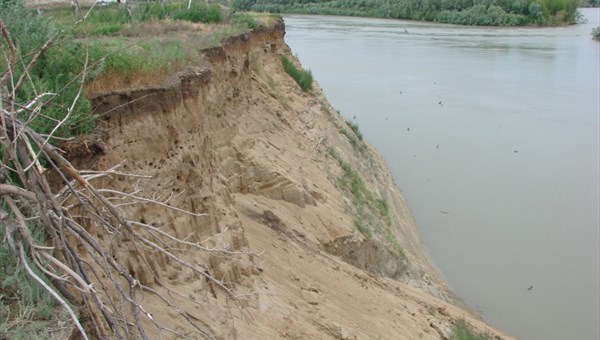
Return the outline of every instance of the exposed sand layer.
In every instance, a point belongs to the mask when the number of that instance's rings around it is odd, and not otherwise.
[[[99,114],[107,112],[104,123],[109,132],[103,156],[79,152],[79,163],[105,169],[126,159],[124,170],[153,177],[138,184],[147,193],[175,194],[170,204],[195,212],[207,212],[205,217],[178,215],[147,206],[132,208],[129,212],[182,238],[201,240],[219,234],[214,246],[226,244],[233,250],[250,251],[255,253],[224,258],[210,253],[190,252],[187,260],[204,265],[211,274],[222,280],[239,295],[240,303],[233,301],[205,280],[154,254],[139,254],[127,241],[113,242],[115,256],[141,281],[172,297],[189,317],[200,322],[218,339],[447,339],[454,321],[463,317],[478,330],[488,332],[498,339],[510,338],[485,324],[465,309],[461,309],[428,259],[412,217],[381,156],[369,145],[364,152],[357,150],[339,130],[347,127],[343,119],[328,103],[316,83],[313,90],[304,93],[283,70],[279,56],[285,55],[297,63],[284,41],[284,25],[279,21],[273,27],[256,29],[253,33],[224,39],[221,47],[203,51],[197,67],[180,72],[159,87],[99,94],[92,100]],[[401,255],[378,237],[368,240],[354,227],[355,211],[350,193],[340,188],[339,179],[343,172],[338,161],[331,156],[331,150],[354,169],[370,192],[388,202],[392,235],[404,249]],[[196,333],[184,320],[163,307],[155,297],[148,296],[143,305],[159,321],[192,336]],[[131,184],[124,179],[117,178],[106,184],[125,189]],[[167,294],[167,288],[181,295]]]

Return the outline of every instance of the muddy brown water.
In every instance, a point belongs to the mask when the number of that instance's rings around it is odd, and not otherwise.
[[[591,39],[590,31],[599,24],[599,9],[582,9],[588,23],[560,28],[488,28],[455,26],[409,21],[320,16],[285,16],[288,43],[306,68],[310,68],[331,102],[346,117],[358,123],[366,138],[382,152],[415,217],[428,251],[454,291],[492,324],[521,339],[599,339],[599,83],[600,43]]]

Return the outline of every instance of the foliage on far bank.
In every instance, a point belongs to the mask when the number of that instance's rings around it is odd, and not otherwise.
[[[581,5],[581,7],[600,7],[600,0],[582,0]]]
[[[557,25],[575,22],[578,18],[577,8],[581,0],[426,0],[328,0],[299,1],[279,0],[233,0],[233,7],[237,9],[281,13],[295,13],[360,16],[420,20],[469,25],[501,26],[538,25]]]

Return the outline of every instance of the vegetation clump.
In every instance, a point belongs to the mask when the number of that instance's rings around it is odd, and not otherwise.
[[[594,39],[596,40],[600,40],[600,26],[597,27],[593,29],[591,34]]]
[[[82,99],[72,104],[72,99],[81,95],[79,85],[85,75],[81,73],[86,60],[85,51],[80,44],[73,41],[62,35],[59,28],[50,21],[37,15],[19,4],[5,4],[0,12],[0,21],[13,40],[15,46],[13,51],[5,44],[0,45],[3,55],[7,56],[12,53],[18,62],[11,66],[4,57],[0,61],[0,74],[5,74],[9,71],[18,76],[21,81],[15,84],[8,83],[7,88],[3,90],[14,95],[14,100],[21,101],[38,96],[42,96],[46,103],[43,115],[39,115],[32,110],[20,110],[20,118],[25,121],[29,121],[29,126],[38,132],[45,133],[51,132],[58,121],[62,120],[67,112],[71,113],[68,118],[53,134],[58,137],[67,137],[75,134],[89,132],[93,125],[87,114],[91,109],[88,101]],[[22,77],[27,69],[27,77]]]
[[[341,128],[340,131],[342,134],[346,136],[353,147],[360,152],[364,152],[366,150],[366,146],[363,141],[363,137],[362,133],[359,128],[358,123],[350,121],[346,121],[346,125],[350,128],[352,132],[344,128]]]
[[[292,2],[285,0],[233,0],[233,6],[237,9],[280,13],[284,12],[295,13],[359,16],[422,20],[456,24],[496,26],[541,25],[556,25],[576,22],[578,18],[577,9],[580,0],[430,0],[426,1],[416,0],[369,0],[365,1],[343,0],[316,0],[308,2]]]
[[[30,110],[20,110],[21,119],[29,121],[29,126],[39,133],[53,133],[53,137],[67,137],[90,132],[95,125],[89,114],[91,109],[89,101],[83,96],[81,83],[89,90],[104,90],[107,80],[119,87],[127,87],[163,77],[190,62],[198,56],[195,49],[175,40],[164,41],[156,37],[146,38],[141,42],[121,37],[115,37],[109,40],[96,40],[90,43],[80,37],[87,35],[111,35],[141,23],[164,19],[211,23],[220,21],[221,15],[218,5],[193,4],[190,8],[183,2],[173,2],[162,5],[157,3],[140,4],[133,13],[120,6],[106,6],[94,9],[82,21],[80,16],[74,17],[70,9],[51,9],[43,16],[27,8],[19,1],[3,2],[0,18],[15,43],[15,58],[20,61],[14,65],[7,65],[5,58],[0,63],[0,74],[4,74],[10,69],[16,75],[23,75],[28,65],[27,78],[22,78],[14,99],[21,101],[37,96],[43,96],[46,102],[43,115],[36,114]],[[55,129],[56,121],[66,120]],[[8,84],[7,92],[12,93],[12,84]],[[2,45],[3,52],[8,52],[7,47]],[[123,48],[128,45],[137,48]]]
[[[377,198],[375,194],[368,189],[359,174],[353,169],[351,165],[343,160],[333,147],[329,147],[328,152],[331,157],[337,161],[342,170],[342,174],[338,179],[338,186],[351,194],[354,211],[354,224],[357,230],[368,239],[372,239],[376,235],[396,251],[402,253],[403,249],[392,232],[391,227],[391,219],[389,207],[387,201],[382,198]]]
[[[479,334],[473,330],[473,328],[463,319],[457,320],[452,329],[452,334],[449,340],[490,340],[491,338],[488,334]]]
[[[94,121],[90,115],[91,106],[84,94],[158,84],[166,77],[179,69],[198,62],[198,48],[209,47],[217,45],[222,37],[257,27],[262,21],[271,20],[270,16],[238,13],[233,16],[233,25],[215,25],[199,30],[193,23],[219,23],[223,18],[219,5],[193,2],[189,8],[187,1],[174,1],[162,3],[143,3],[127,8],[123,5],[96,6],[89,12],[84,8],[74,14],[70,8],[57,8],[45,10],[42,15],[25,6],[19,1],[2,2],[0,18],[15,43],[18,63],[10,66],[14,75],[23,75],[26,66],[37,57],[19,89],[15,92],[16,100],[22,101],[37,95],[45,96],[44,115],[35,115],[26,110],[21,111],[22,119],[31,121],[29,126],[39,133],[48,133],[52,131],[54,137],[64,138],[91,132],[94,128]],[[310,88],[312,77],[309,72],[299,71],[301,86]],[[0,74],[6,73],[9,66],[4,58],[0,62]],[[54,132],[55,123],[67,118]],[[2,45],[3,52],[8,52],[6,46]],[[99,39],[85,39],[94,35]],[[7,92],[13,92],[10,83]],[[38,55],[34,52],[42,50]]]
[[[23,270],[17,265],[16,260],[3,241],[0,245],[0,338],[26,339],[37,338],[41,336],[50,337],[48,323],[57,323],[66,319],[64,315],[57,315],[56,310],[58,306],[54,299],[38,284],[29,280]],[[40,242],[44,237],[43,232],[36,229],[33,237]],[[5,239],[5,228],[0,228],[0,239]]]
[[[160,253],[208,280],[237,300],[231,289],[195,264],[187,263],[180,249],[195,249],[201,252],[213,252],[202,244],[180,239],[162,229],[135,219],[120,207],[148,203],[189,216],[204,215],[177,208],[139,190],[124,191],[97,189],[96,179],[115,175],[133,178],[145,177],[119,171],[120,164],[105,171],[80,171],[71,164],[58,147],[63,141],[78,143],[74,136],[93,132],[96,118],[84,93],[135,85],[159,83],[167,75],[189,63],[198,63],[198,49],[219,41],[222,36],[242,32],[232,30],[230,26],[218,25],[205,37],[192,22],[216,22],[221,16],[216,5],[193,5],[189,11],[182,3],[141,4],[135,9],[114,5],[73,11],[69,8],[45,10],[42,14],[27,7],[19,0],[0,2],[0,338],[22,339],[41,338],[67,338],[71,333],[84,339],[92,338],[146,338],[146,330],[139,316],[146,313],[143,302],[137,298],[142,294],[154,294],[169,308],[196,329],[200,336],[212,337],[204,327],[183,314],[174,301],[140,282],[91,230],[99,228],[108,235],[119,235],[131,242],[142,257],[147,253]],[[186,336],[154,321],[156,332],[170,332],[175,339]],[[235,254],[230,250],[220,249],[220,253]],[[86,39],[95,34],[97,39]]]
[[[312,89],[313,78],[311,70],[302,70],[298,68],[286,57],[282,55],[281,59],[285,72],[289,74],[293,78],[303,91],[307,91]]]
[[[254,16],[251,15],[247,13],[236,13],[233,17],[233,23],[239,25],[245,25],[247,28],[252,29],[256,28],[258,25],[258,23]]]

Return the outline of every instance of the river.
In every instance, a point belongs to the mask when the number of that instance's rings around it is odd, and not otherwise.
[[[590,31],[599,24],[599,9],[582,9],[589,23],[559,28],[500,28],[455,26],[411,21],[342,17],[286,15],[286,41],[306,68],[310,68],[330,101],[344,116],[357,122],[368,141],[383,154],[414,215],[427,250],[455,293],[493,325],[521,339],[599,339],[599,275],[599,141],[600,43],[591,39]]]

